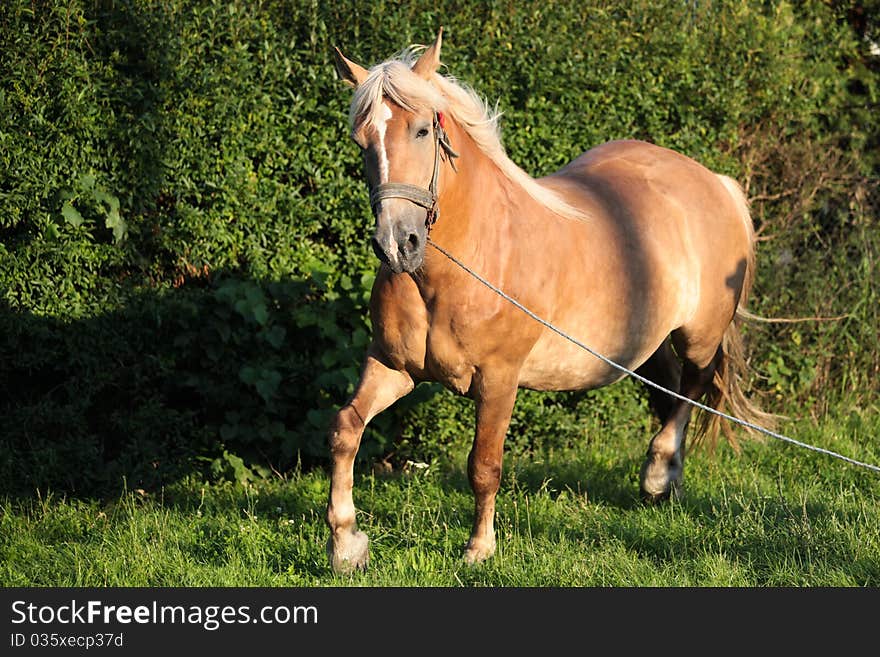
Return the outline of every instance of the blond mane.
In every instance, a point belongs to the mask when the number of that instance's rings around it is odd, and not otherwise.
[[[460,83],[452,77],[434,73],[429,82],[412,72],[411,68],[421,47],[411,47],[394,57],[371,68],[365,80],[357,87],[350,109],[349,122],[353,131],[363,124],[374,124],[379,121],[383,98],[387,98],[408,111],[435,110],[449,114],[464,130],[481,150],[509,180],[518,185],[535,200],[554,213],[568,218],[583,218],[583,213],[567,203],[552,190],[542,185],[517,165],[508,157],[501,141],[498,121],[501,113],[490,109],[483,99],[471,88]]]

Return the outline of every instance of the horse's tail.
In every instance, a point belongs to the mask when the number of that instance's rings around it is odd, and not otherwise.
[[[767,428],[772,428],[779,416],[764,411],[745,395],[743,387],[750,370],[739,326],[749,315],[745,308],[754,278],[755,266],[755,233],[747,199],[741,186],[731,178],[719,174],[719,179],[733,198],[748,235],[748,251],[742,288],[735,315],[723,335],[721,346],[721,354],[711,386],[706,396],[707,405],[742,420]],[[712,450],[715,446],[721,432],[731,445],[737,452],[739,447],[731,422],[714,414],[703,412],[696,436],[705,440]],[[762,435],[746,426],[746,431],[754,438]]]

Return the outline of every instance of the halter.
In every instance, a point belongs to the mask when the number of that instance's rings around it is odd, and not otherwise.
[[[371,190],[370,195],[371,209],[375,215],[378,203],[387,198],[403,198],[425,208],[427,212],[425,224],[428,229],[435,223],[439,215],[437,183],[438,183],[441,157],[446,156],[455,171],[453,159],[460,157],[452,148],[443,125],[442,115],[435,109],[433,116],[434,144],[435,148],[433,172],[431,180],[427,189],[413,184],[392,182],[381,184]]]

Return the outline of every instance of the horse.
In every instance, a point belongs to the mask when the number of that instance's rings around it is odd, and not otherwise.
[[[354,462],[366,424],[424,380],[437,382],[475,402],[475,432],[466,470],[474,498],[473,528],[463,552],[470,565],[491,558],[496,548],[494,516],[502,469],[503,445],[519,387],[543,391],[589,390],[612,384],[625,375],[561,337],[482,284],[447,255],[477,272],[531,311],[624,366],[687,398],[726,408],[746,421],[759,422],[766,417],[744,394],[741,381],[746,367],[736,313],[744,308],[755,268],[755,232],[741,185],[682,154],[643,141],[618,139],[591,148],[552,175],[534,179],[507,156],[498,131],[498,116],[473,89],[439,72],[442,27],[430,47],[411,47],[368,70],[333,49],[336,72],[354,90],[349,112],[350,136],[362,151],[375,226],[371,244],[380,262],[369,302],[372,336],[354,394],[337,412],[328,431],[331,475],[326,521],[331,533],[326,547],[332,570],[345,574],[368,566],[368,537],[357,528],[353,491]],[[650,403],[661,425],[650,441],[640,473],[640,493],[645,502],[658,502],[680,494],[691,405],[649,387]],[[718,421],[703,423],[696,433],[715,443]]]

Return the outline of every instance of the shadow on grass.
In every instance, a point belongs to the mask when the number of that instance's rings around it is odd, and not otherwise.
[[[694,568],[718,558],[737,567],[747,579],[760,585],[808,585],[823,581],[828,585],[876,586],[880,580],[880,562],[866,553],[870,551],[861,543],[859,527],[864,523],[864,511],[857,508],[844,509],[816,499],[793,501],[781,496],[750,498],[746,492],[736,501],[723,494],[685,492],[683,498],[653,506],[643,505],[636,495],[627,497],[625,492],[605,498],[591,497],[592,501],[612,510],[602,514],[600,522],[585,522],[583,529],[568,523],[530,521],[529,532],[555,542],[563,535],[572,543],[600,545],[609,540],[619,544],[629,552],[659,568],[686,571],[694,578]],[[548,489],[545,485],[532,483],[529,495]],[[696,573],[698,577],[711,577],[712,573]]]
[[[641,504],[639,496],[638,469],[642,461],[635,459],[629,459],[622,453],[612,460],[607,459],[604,454],[591,452],[587,447],[581,453],[570,452],[568,458],[564,459],[550,457],[546,460],[534,460],[518,457],[512,464],[509,485],[533,495],[542,492],[548,492],[554,500],[561,492],[570,493],[589,501],[622,509],[638,508]]]

